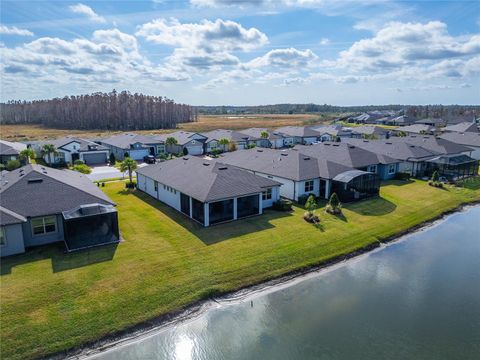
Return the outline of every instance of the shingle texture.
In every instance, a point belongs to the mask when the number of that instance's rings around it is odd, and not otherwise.
[[[460,132],[460,133],[464,132],[468,132],[479,133],[478,125],[472,122],[463,122],[458,124],[452,125],[447,126],[442,130],[450,132]]]
[[[193,132],[181,131],[176,131],[176,132],[165,134],[163,134],[155,136],[155,138],[162,141],[163,142],[165,142],[167,138],[172,137],[176,139],[178,145],[183,145],[193,140],[193,136],[196,134],[203,136],[205,135]]]
[[[18,155],[22,150],[26,149],[26,145],[21,143],[15,142],[11,142],[3,140],[0,140],[0,155]]]
[[[470,151],[470,148],[463,145],[452,142],[439,137],[423,135],[410,135],[412,136],[400,137],[393,137],[388,140],[391,142],[403,142],[414,145],[422,147],[436,154],[456,154]]]
[[[79,143],[79,151],[82,152],[102,150],[107,150],[109,149],[92,141],[80,138],[67,136],[65,137],[49,141],[45,141],[37,142],[37,146],[42,146],[46,144],[53,144],[57,149],[61,149],[62,147],[74,142]]]
[[[262,192],[265,188],[282,185],[270,179],[258,176],[234,166],[229,165],[218,162],[188,156],[182,158],[166,161],[161,163],[140,168],[137,173],[150,178],[160,183],[171,187],[202,202],[209,202],[234,197],[250,195]]]
[[[480,133],[474,132],[468,132],[462,133],[456,132],[452,132],[450,133],[446,133],[441,135],[440,137],[445,140],[452,142],[463,145],[468,146],[480,147]]]
[[[84,175],[74,171],[54,169],[37,165],[28,165],[21,168],[2,175],[0,183],[0,206],[1,206],[23,217],[30,217],[61,213],[81,205],[93,203],[110,204],[115,204],[105,194]]]
[[[160,136],[156,136],[142,135],[130,133],[126,133],[124,134],[114,135],[108,138],[101,140],[102,143],[113,146],[123,149],[130,149],[131,145],[136,143],[147,144],[160,144],[164,142]]]
[[[12,211],[1,206],[0,207],[0,225],[4,226],[7,225],[15,224],[19,223],[26,222],[26,218]]]
[[[321,134],[319,132],[311,128],[302,126],[284,126],[286,127],[281,127],[276,129],[277,133],[295,137],[317,137]]]

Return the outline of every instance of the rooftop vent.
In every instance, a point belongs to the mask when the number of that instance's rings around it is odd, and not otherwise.
[[[356,147],[352,145],[348,145],[348,146],[350,149],[354,149]]]
[[[263,150],[259,149],[257,149],[257,152],[263,152]]]
[[[188,160],[190,158],[186,157],[183,157],[183,160]]]
[[[310,160],[310,157],[305,157],[304,160]]]
[[[366,140],[363,140],[364,143],[368,143],[370,141]]]
[[[43,181],[43,179],[41,178],[31,178],[33,179],[29,179],[28,182],[29,183],[39,183]]]
[[[323,144],[326,146],[330,146],[332,144],[326,143]]]
[[[288,156],[288,154],[286,153],[281,153],[281,156]]]
[[[203,164],[204,166],[208,166],[211,164],[207,162],[204,162]]]
[[[332,146],[339,147],[341,145],[337,144],[332,144]]]
[[[221,166],[217,169],[221,170],[225,170],[229,168],[226,166]]]

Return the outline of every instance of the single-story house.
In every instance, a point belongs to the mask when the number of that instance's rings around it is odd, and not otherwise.
[[[246,148],[249,144],[256,144],[255,139],[251,139],[248,135],[236,131],[230,130],[219,129],[211,131],[202,133],[200,134],[206,137],[204,144],[204,153],[210,153],[216,150],[229,151],[230,143],[235,143],[238,149],[242,149]],[[225,145],[220,144],[220,140],[227,139],[229,142],[229,144]]]
[[[343,138],[348,138],[352,136],[352,130],[349,128],[345,128],[339,124],[335,125],[325,125],[315,126],[309,127],[319,133],[317,140],[321,142],[330,141],[334,141],[339,140]]]
[[[150,155],[157,156],[165,152],[165,142],[158,136],[146,135],[142,135],[131,133],[124,133],[111,136],[111,137],[99,140],[99,143],[109,149],[111,153],[113,153],[116,159],[122,160],[127,156],[135,160],[142,160],[145,156]]]
[[[204,153],[204,144],[207,139],[205,135],[199,133],[193,132],[181,131],[177,131],[172,133],[164,134],[155,137],[159,139],[166,143],[168,138],[173,138],[176,140],[176,144],[172,145],[166,145],[166,152],[176,154],[182,153],[186,150],[189,155],[200,155]]]
[[[457,124],[445,126],[442,130],[445,132],[453,132],[464,133],[468,132],[479,133],[478,125],[474,122],[462,122]]]
[[[287,126],[281,127],[276,129],[276,133],[281,134],[284,138],[284,146],[292,146],[296,144],[311,144],[318,141],[320,134],[319,132],[311,128],[302,126]]]
[[[276,131],[265,128],[250,128],[238,131],[243,134],[249,138],[251,142],[254,141],[257,147],[270,148],[280,148],[284,147],[284,140],[282,135]],[[267,138],[262,137],[263,132],[268,134]]]
[[[459,144],[468,147],[472,151],[465,151],[464,154],[466,154],[477,160],[480,160],[480,132],[447,132],[439,136],[443,139],[457,144]]]
[[[442,127],[446,125],[446,121],[440,118],[424,118],[426,119],[422,119],[415,121],[416,124],[420,124],[429,125],[433,127],[438,128]]]
[[[411,125],[403,126],[395,128],[394,131],[396,133],[400,133],[402,132],[408,134],[423,134],[432,135],[435,133],[436,129],[435,127],[430,125],[424,124],[413,124]]]
[[[27,148],[27,145],[22,143],[16,142],[11,142],[3,140],[0,140],[0,163],[5,165],[8,161],[13,160],[19,160],[19,155],[21,151]]]
[[[401,115],[396,117],[390,118],[386,118],[381,121],[376,123],[380,124],[394,126],[406,126],[411,125],[415,123],[417,119],[408,115]]]
[[[400,162],[398,166],[397,172],[402,173],[407,173],[415,177],[423,176],[427,168],[427,164],[426,161],[432,159],[437,154],[420,146],[418,146],[404,142],[393,142],[389,139],[377,140],[359,139],[353,138],[344,141],[359,148],[363,148],[371,152],[378,154],[382,154],[398,160]]]
[[[223,163],[227,163],[250,171],[257,175],[277,181],[282,184],[280,191],[280,195],[291,200],[298,201],[300,197],[311,194],[328,199],[333,191],[337,191],[341,201],[350,201],[378,194],[380,185],[379,175],[364,171],[359,171],[347,177],[336,177],[342,174],[356,169],[322,157],[318,158],[301,152],[295,149],[279,150],[257,148],[249,150],[242,150],[225,154],[218,160]]]
[[[235,220],[250,216],[262,214],[264,209],[272,206],[274,202],[279,200],[279,191],[280,183],[270,179],[258,176],[234,166],[190,156],[180,158],[144,167],[137,171],[137,188],[180,212],[204,226]]]
[[[307,146],[298,145],[294,148],[301,152],[318,158],[336,162],[350,168],[370,172],[378,175],[381,180],[388,180],[394,178],[399,168],[400,161],[389,156],[373,152],[347,143],[326,142]]]
[[[351,137],[354,138],[358,138],[379,139],[385,139],[389,138],[390,134],[390,131],[382,127],[376,126],[368,126],[363,126],[353,127],[351,131]]]
[[[75,137],[66,136],[62,138],[46,141],[33,142],[28,145],[36,152],[38,157],[42,157],[47,164],[63,163],[72,164],[77,160],[82,160],[88,165],[98,165],[107,163],[109,156],[109,149],[106,147],[92,141]],[[43,153],[42,149],[45,144],[50,144],[55,145],[56,153],[48,155]]]
[[[94,184],[84,175],[74,171],[55,169],[38,165],[28,165],[2,175],[0,181],[0,252],[2,257],[25,252],[25,248],[57,242],[64,242],[67,251],[71,251],[120,241],[116,207],[114,203]]]

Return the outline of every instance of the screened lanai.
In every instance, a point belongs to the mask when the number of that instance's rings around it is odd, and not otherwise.
[[[118,242],[119,240],[119,233],[117,211],[114,206],[110,205],[96,204],[86,204],[62,213],[63,217],[64,237],[66,246],[68,251],[72,251],[95,246]]]
[[[380,186],[380,178],[376,174],[360,170],[350,170],[337,175],[332,182],[332,193],[336,192],[341,202],[349,202],[358,200],[373,196],[377,196],[379,194]]]
[[[467,155],[462,154],[460,155],[444,155],[436,157],[427,161],[428,165],[428,172],[430,176],[435,170],[438,171],[439,175],[447,178],[451,180],[455,180],[464,178],[474,176],[478,174],[478,166],[479,168],[478,160],[476,160]]]

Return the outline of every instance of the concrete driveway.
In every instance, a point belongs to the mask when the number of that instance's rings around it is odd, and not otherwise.
[[[89,178],[93,181],[97,181],[102,179],[123,177],[124,178],[128,177],[128,172],[123,173],[119,170],[116,168],[112,166],[104,165],[105,166],[100,166],[92,167],[92,172],[86,176]],[[137,168],[139,168],[143,167],[148,165],[144,163],[139,163]],[[135,176],[135,173],[132,175]]]

